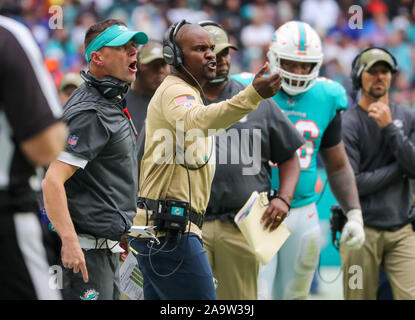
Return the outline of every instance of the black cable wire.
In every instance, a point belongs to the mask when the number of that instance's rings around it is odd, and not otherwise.
[[[181,260],[174,270],[167,274],[161,274],[156,271],[152,263],[151,259],[152,255],[149,254],[149,262],[152,270],[157,276],[164,277],[168,277],[176,273],[179,268],[180,268],[184,261],[184,259],[185,251]],[[181,236],[180,236],[177,245],[176,243],[176,248],[177,248],[181,240]],[[168,243],[168,239],[166,239],[165,244]],[[151,253],[151,249],[150,247],[150,251]],[[154,243],[153,241],[152,246]]]
[[[149,258],[149,262],[153,272],[157,275],[161,277],[167,277],[173,275],[180,268],[184,261],[185,255],[188,248],[189,239],[191,226],[191,222],[189,218],[189,222],[186,242],[186,246],[184,250],[182,259],[173,271],[167,274],[161,274],[156,271],[152,263],[151,258],[154,254],[150,254],[154,244],[152,241],[150,248],[148,256]],[[202,168],[209,163],[215,147],[214,138],[212,142],[210,153],[208,158],[201,166],[194,168],[189,168],[186,162],[185,155],[185,149],[184,152],[184,166],[180,164],[181,166],[185,167],[187,174],[189,190],[189,217],[192,209],[191,202],[191,183],[189,170],[198,170]],[[164,251],[162,250],[168,241],[166,234],[166,240],[162,247],[155,253],[162,252],[172,252],[177,249],[180,244],[181,240],[181,234],[179,230],[177,237],[177,241],[176,246],[172,249]],[[194,76],[182,65],[183,68],[188,75],[193,79],[200,89],[203,102],[205,103],[206,100],[204,92],[201,86]],[[146,210],[146,222],[148,222],[148,218],[147,207]]]
[[[171,250],[167,251],[162,250],[167,243],[166,241],[156,252],[152,253],[151,252],[152,247],[154,243],[154,239],[149,240],[153,242],[151,242],[151,246],[150,248],[147,243],[147,247],[150,249],[149,254],[142,254],[137,251],[137,255],[148,257],[150,257],[150,255],[155,255],[159,252],[169,252],[174,251],[175,248]],[[144,200],[142,203],[145,208],[146,212],[146,226],[148,226],[148,206],[146,202]],[[143,235],[139,234],[138,235],[138,236],[129,241],[129,245],[137,238],[139,238]],[[156,229],[156,237],[158,232]]]
[[[205,94],[202,87],[201,86],[194,76],[183,66],[185,65],[181,65],[186,73],[190,76],[200,89],[201,95],[202,100],[205,105],[207,104]],[[213,153],[213,149],[215,146],[214,140],[212,135],[212,144],[209,156],[207,160],[200,166],[194,168],[190,168],[186,165],[186,169],[189,170],[198,170],[204,167],[210,160]],[[186,154],[186,151],[183,145],[183,150],[184,156],[183,154],[184,160],[184,162],[186,162],[185,158]],[[180,163],[179,165],[183,167],[185,167],[185,166]]]
[[[201,86],[197,80],[192,74],[192,73],[187,70],[183,64],[181,65],[182,67],[188,75],[192,78],[199,88],[201,92],[202,96],[201,96],[204,103],[204,104],[208,104],[206,102],[206,97],[202,87]]]
[[[149,219],[148,214],[148,207],[146,202],[144,201],[143,203],[145,208],[146,214],[146,224],[144,225],[148,226],[148,219],[149,221],[148,217]]]
[[[320,258],[319,261],[317,269],[318,275],[319,277],[324,283],[329,284],[333,283],[338,279],[342,272],[342,269],[340,265],[340,269],[338,273],[333,280],[327,280],[322,277],[321,272],[321,265],[320,260],[321,262]]]
[[[107,249],[111,250],[117,246],[120,242],[118,240],[111,248],[108,244],[108,239],[105,238],[98,246],[98,240],[100,239],[95,237],[95,249]],[[103,246],[105,242],[106,247],[104,248]]]
[[[116,241],[116,243],[110,248],[109,249],[111,252],[113,248],[115,248],[119,243],[120,245],[120,241]],[[108,244],[107,242],[107,246],[108,248]]]
[[[153,265],[151,260],[152,254],[150,254],[153,246],[154,242],[152,244],[150,248],[149,255],[149,262],[152,270],[157,276],[164,277],[168,277],[176,273],[181,266],[183,264],[188,247],[190,232],[191,222],[189,221],[186,243],[181,260],[174,270],[167,274],[161,274],[156,271]],[[188,167],[186,161],[185,162],[185,166],[187,174],[189,190],[189,215],[190,217],[191,207],[191,184],[189,168]],[[166,252],[171,252],[177,249],[177,248],[180,244],[181,240],[181,234],[179,231],[178,235],[178,239],[176,245],[173,249],[168,251],[163,251]],[[166,238],[165,244],[168,243],[168,239]]]
[[[321,252],[320,250],[319,263],[318,261],[317,272],[319,277],[324,283],[329,284],[334,283],[342,273],[342,269],[340,266],[340,269],[338,273],[334,279],[332,280],[327,280],[322,277],[321,272]],[[322,198],[326,189],[328,182],[328,177],[326,177],[326,181],[325,182],[319,198],[316,202],[316,206],[318,205]]]
[[[155,255],[162,250],[167,243],[167,240],[162,246],[162,247],[158,249],[155,253],[143,254],[137,251],[135,255],[139,255],[145,257],[150,257],[150,255]],[[131,243],[137,239],[137,237],[133,237],[128,243],[128,244],[131,248]],[[150,239],[151,245],[152,246],[154,242],[153,243],[154,239]],[[148,243],[147,246],[150,250],[151,248],[152,247],[148,247]]]

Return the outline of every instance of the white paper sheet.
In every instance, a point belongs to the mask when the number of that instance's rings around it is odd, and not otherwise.
[[[132,300],[144,300],[143,290],[142,285],[143,287],[143,276],[141,272],[138,267],[138,263],[136,258],[132,252],[130,251],[120,268],[120,290]]]

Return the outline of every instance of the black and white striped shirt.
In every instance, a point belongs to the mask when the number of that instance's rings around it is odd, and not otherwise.
[[[44,65],[41,53],[29,30],[22,24],[12,19],[0,15],[0,190],[8,189],[15,196],[25,194],[32,189],[29,182],[35,174],[36,169],[27,160],[18,146],[26,140],[35,136],[59,120],[62,113],[62,107],[57,94],[55,86],[50,75]]]

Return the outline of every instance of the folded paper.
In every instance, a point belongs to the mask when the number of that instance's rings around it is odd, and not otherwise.
[[[268,229],[264,230],[264,226],[260,221],[269,204],[268,198],[266,192],[259,193],[255,190],[248,200],[235,217],[234,220],[250,246],[253,250],[258,260],[264,265],[269,263],[290,235],[290,232],[283,221],[278,227],[278,228],[271,232]]]

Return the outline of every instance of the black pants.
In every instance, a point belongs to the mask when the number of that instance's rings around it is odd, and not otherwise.
[[[73,273],[73,269],[64,269],[63,276],[63,298],[66,300],[120,300],[119,281],[119,253],[113,253],[108,249],[91,249],[87,250],[83,249],[89,279],[88,283],[84,283],[82,273],[80,270],[77,274]]]
[[[60,299],[61,295],[59,290],[50,285],[51,274],[50,269],[53,263],[50,248],[46,248],[45,240],[45,236],[48,236],[47,232],[43,229],[38,216],[33,213],[15,213],[15,214],[0,212],[0,300],[30,300],[41,299],[49,300]]]

